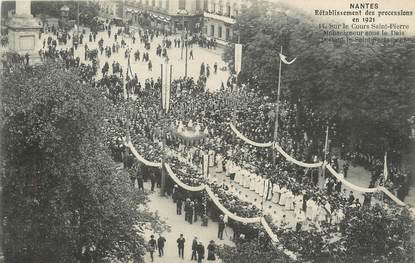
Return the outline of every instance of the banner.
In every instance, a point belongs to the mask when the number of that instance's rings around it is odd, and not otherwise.
[[[242,57],[242,44],[235,44],[235,56],[234,60],[235,64],[234,69],[237,75],[241,71]]]
[[[305,163],[301,161],[299,161],[295,159],[289,155],[284,151],[282,149],[278,144],[275,144],[274,147],[277,151],[281,153],[287,160],[300,166],[308,168],[314,168],[319,167],[323,165],[323,162],[313,163]]]
[[[167,113],[169,109],[170,105],[170,87],[169,76],[169,72],[171,69],[169,71],[169,66],[166,62],[165,66],[165,70],[162,70],[162,107],[165,111]]]
[[[237,136],[238,137],[248,143],[255,146],[260,147],[271,147],[272,145],[272,143],[271,142],[265,143],[258,143],[251,140],[247,138],[237,130],[235,126],[231,123],[229,123],[230,127]]]

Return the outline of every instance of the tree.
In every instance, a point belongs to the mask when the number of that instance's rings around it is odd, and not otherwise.
[[[87,25],[92,22],[92,18],[98,16],[99,12],[99,6],[97,3],[89,1],[32,1],[32,14],[36,15],[40,15],[53,17],[58,18],[61,16],[60,11],[61,8],[66,5],[69,9],[69,13],[68,18],[71,20],[77,20],[78,12],[78,6],[79,8],[79,13],[81,22]]]
[[[296,62],[291,65],[282,64],[282,91],[283,99],[298,105],[300,110],[304,104],[317,114],[338,124],[338,136],[346,140],[352,150],[358,148],[373,155],[382,156],[385,151],[400,151],[408,145],[409,127],[406,120],[415,110],[415,92],[412,86],[415,54],[414,49],[415,40],[389,42],[380,44],[366,45],[359,43],[331,43],[323,40],[324,34],[318,27],[318,21],[290,7],[266,2],[257,2],[240,14],[234,27],[240,32],[240,40],[243,45],[243,63],[239,78],[242,83],[246,83],[264,93],[275,97],[278,78],[279,59],[278,54],[282,46],[284,55],[297,58]],[[225,53],[224,57],[233,69],[233,45]],[[314,142],[319,138],[312,138]]]
[[[414,262],[415,244],[413,239],[415,232],[415,224],[408,209],[396,208],[385,209],[379,205],[375,205],[371,207],[363,209],[350,211],[342,223],[344,227],[344,245],[346,249],[346,258],[343,262],[350,262],[358,260],[362,262]]]
[[[89,83],[83,83],[79,77],[81,73],[74,69],[66,70],[63,64],[55,63],[33,67],[16,66],[13,71],[3,74],[1,123],[3,140],[1,145],[3,162],[6,174],[3,180],[4,251],[7,262],[87,262],[106,259],[117,259],[124,262],[134,260],[139,263],[145,250],[143,236],[135,229],[148,222],[159,225],[158,218],[144,210],[148,198],[133,191],[129,175],[117,169],[115,163],[109,156],[102,130],[104,119],[110,114],[107,110],[109,103],[100,90]]]
[[[249,263],[253,262],[260,263],[283,263],[294,262],[286,256],[283,252],[275,248],[270,248],[272,247],[265,248],[260,244],[259,239],[252,239],[254,240],[243,242],[237,242],[235,246],[229,246],[225,245],[218,248],[218,254],[224,263]]]

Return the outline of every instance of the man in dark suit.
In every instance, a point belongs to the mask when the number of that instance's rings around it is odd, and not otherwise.
[[[176,211],[177,215],[181,215],[182,213],[182,198],[180,197],[178,197],[176,201]]]
[[[199,241],[199,243],[196,248],[198,257],[198,263],[201,263],[204,258],[205,254],[205,248],[202,242],[203,241]]]
[[[191,260],[197,260],[197,252],[198,240],[196,236],[195,236],[192,242],[192,251]]]
[[[157,244],[159,253],[159,257],[163,256],[164,254],[164,247],[166,240],[160,233],[158,240],[157,239]]]
[[[179,257],[181,257],[183,260],[184,256],[184,249],[185,237],[184,239],[183,234],[180,234],[180,236],[177,240],[177,242]]]
[[[218,239],[219,237],[222,241],[223,239],[223,233],[225,228],[225,224],[223,215],[220,215],[218,225],[219,225],[218,228]]]

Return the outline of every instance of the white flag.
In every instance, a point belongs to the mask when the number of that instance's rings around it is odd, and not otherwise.
[[[234,60],[235,66],[234,64],[234,69],[237,75],[241,71],[242,59],[242,44],[235,44],[235,56]]]
[[[166,65],[166,69],[163,77],[162,90],[162,108],[165,110],[166,114],[169,110],[170,104],[170,84],[168,79],[169,77],[169,66],[168,64],[164,64]]]
[[[296,59],[295,57],[292,61],[288,62],[286,56],[280,53],[279,56],[280,54],[280,58],[285,64],[289,64],[288,65],[293,63]]]

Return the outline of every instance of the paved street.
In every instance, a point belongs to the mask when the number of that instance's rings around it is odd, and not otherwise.
[[[166,220],[167,224],[171,226],[171,231],[163,234],[166,239],[165,256],[161,257],[158,257],[158,252],[155,252],[155,258],[154,262],[164,263],[185,262],[191,262],[191,244],[195,235],[203,242],[206,250],[210,240],[214,240],[216,244],[221,244],[234,245],[230,238],[233,234],[232,230],[228,227],[225,229],[224,240],[217,239],[218,224],[209,220],[208,227],[202,227],[200,220],[192,224],[187,223],[184,219],[184,213],[181,215],[177,215],[175,205],[170,197],[160,197],[158,189],[153,193],[151,193],[149,197],[151,201],[149,205],[150,210],[158,213],[162,219]],[[184,260],[180,259],[178,255],[176,240],[182,232],[186,240],[184,252]],[[147,230],[145,234],[146,241],[150,239],[150,235],[154,234],[156,239],[158,238],[158,234],[153,233]],[[145,258],[146,262],[151,262],[149,253],[148,252]],[[145,184],[145,189],[150,189],[149,183]]]
[[[164,59],[156,55],[156,47],[162,42],[163,36],[155,37],[151,43],[151,49],[148,51],[144,48],[144,44],[140,42],[138,33],[134,34],[137,39],[134,45],[131,37],[125,37],[124,39],[127,44],[126,48],[120,48],[118,53],[113,53],[109,59],[104,53],[98,57],[100,68],[98,71],[98,78],[102,77],[101,70],[105,62],[108,62],[110,66],[110,73],[112,73],[111,68],[113,61],[120,63],[123,69],[124,77],[128,66],[128,61],[125,57],[125,50],[132,47],[131,62],[131,66],[133,73],[137,73],[139,81],[144,84],[145,79],[151,78],[155,79],[160,76],[160,65],[164,63]],[[213,49],[201,48],[195,44],[192,48],[188,48],[193,50],[194,59],[188,59],[188,76],[197,80],[199,76],[201,63],[209,64],[211,74],[207,81],[207,86],[210,91],[217,91],[223,81],[225,86],[230,73],[219,69],[226,67],[226,63],[222,60],[223,49],[219,48]],[[83,62],[85,51],[84,45],[87,44],[90,50],[98,48],[98,42],[102,37],[104,40],[104,47],[111,46],[114,42],[114,33],[117,32],[117,28],[113,27],[110,39],[106,31],[99,31],[95,42],[89,42],[88,37],[90,31],[86,27],[86,33],[84,36],[83,44],[79,46],[75,53],[75,57],[79,56]],[[181,58],[181,48],[174,48],[174,43],[167,52],[169,57],[169,64],[173,65],[172,80],[176,79],[184,76],[185,70],[185,52],[183,52],[183,61]],[[142,58],[143,52],[148,52],[153,66],[152,71],[149,71],[147,62],[139,61],[135,62],[133,53],[138,49],[140,52],[140,58]],[[72,39],[65,45],[58,45],[58,49],[69,49],[72,45]],[[213,66],[215,62],[218,64],[218,71],[215,76],[213,72]],[[49,36],[49,34],[43,34],[41,42]],[[122,36],[118,36],[117,43],[121,42]],[[179,35],[169,37],[173,42],[173,38],[179,37]],[[73,29],[69,34],[73,35]]]

